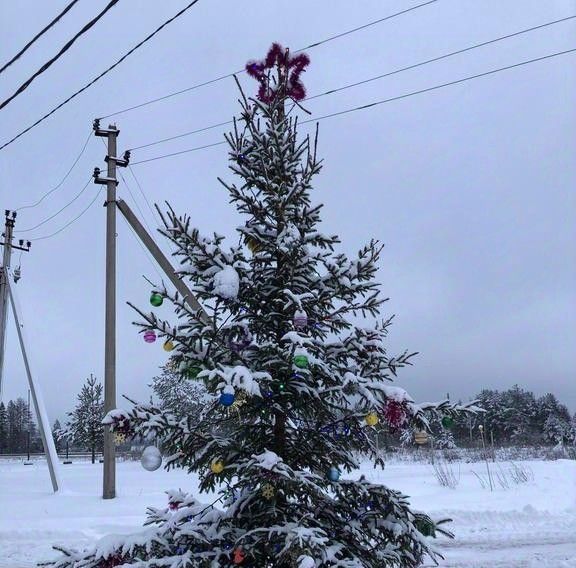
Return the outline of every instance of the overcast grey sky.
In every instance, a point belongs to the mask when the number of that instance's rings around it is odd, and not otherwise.
[[[387,297],[386,314],[397,314],[389,339],[390,351],[419,351],[414,367],[400,373],[398,383],[418,400],[467,399],[483,388],[506,389],[516,383],[541,395],[549,390],[576,411],[575,371],[576,313],[574,226],[576,221],[575,54],[571,54],[320,122],[320,151],[325,161],[312,198],[325,204],[323,229],[341,234],[343,251],[352,253],[373,236],[386,243],[379,275]],[[61,179],[79,152],[91,128],[93,118],[241,69],[248,59],[263,57],[273,40],[293,50],[422,2],[394,0],[202,1],[87,92],[0,154],[0,209],[13,209],[35,201]],[[64,416],[89,373],[103,376],[105,210],[101,198],[79,221],[54,238],[38,241],[21,260],[23,279],[16,285],[25,320],[33,369],[41,381],[51,419]],[[310,50],[311,64],[303,77],[310,96],[490,39],[576,13],[573,0],[442,0],[425,7]],[[0,113],[0,137],[3,142],[96,75],[187,2],[123,0],[46,73]],[[304,104],[315,117],[431,86],[576,46],[575,22],[569,21]],[[150,202],[169,201],[177,212],[190,213],[201,232],[217,231],[231,237],[240,220],[215,176],[228,176],[226,145],[133,167]],[[155,270],[121,217],[118,222],[118,391],[139,399],[148,399],[148,382],[167,358],[159,343],[146,345],[131,323],[135,317],[126,300],[147,308],[150,287],[141,275],[158,280]],[[119,150],[230,119],[237,111],[237,91],[231,78],[114,118],[120,130]],[[81,1],[25,55],[0,76],[0,94],[5,98],[107,3],[103,0]],[[0,2],[0,62],[4,63],[69,2],[65,0]],[[83,187],[95,166],[103,166],[104,146],[92,137],[83,156],[63,186],[37,207],[20,212],[16,229],[30,228],[59,209]],[[27,387],[14,327],[10,320],[5,369],[5,399],[26,395]],[[223,140],[218,129],[133,153],[133,161]],[[73,205],[43,227],[16,236],[33,239],[57,230],[82,210],[102,187],[91,185]],[[136,199],[149,225],[155,221],[127,170],[118,194],[133,206]],[[251,94],[257,85],[243,74],[239,80]]]

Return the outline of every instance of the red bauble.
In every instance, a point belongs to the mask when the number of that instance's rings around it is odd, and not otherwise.
[[[407,411],[404,403],[393,400],[388,400],[385,405],[383,411],[384,416],[387,423],[391,429],[396,430],[405,424],[407,420]]]
[[[182,502],[176,501],[174,502],[170,502],[169,505],[169,509],[172,510],[177,510],[179,507],[181,503]]]
[[[233,560],[234,564],[241,564],[244,560],[246,556],[246,555],[242,548],[235,548],[233,552]]]

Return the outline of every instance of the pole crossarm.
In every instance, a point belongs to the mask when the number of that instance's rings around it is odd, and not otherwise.
[[[143,226],[125,201],[119,199],[115,202],[119,210],[133,229],[177,290],[188,304],[196,313],[198,318],[207,325],[211,325],[211,321],[209,316],[196,297],[177,274],[172,265]]]

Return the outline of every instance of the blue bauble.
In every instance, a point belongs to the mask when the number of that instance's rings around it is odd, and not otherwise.
[[[340,476],[340,472],[338,468],[333,466],[331,467],[330,467],[327,473],[327,478],[331,481],[335,482],[339,480]]]
[[[224,406],[230,406],[234,403],[235,397],[236,396],[232,393],[225,392],[220,395],[220,403]]]

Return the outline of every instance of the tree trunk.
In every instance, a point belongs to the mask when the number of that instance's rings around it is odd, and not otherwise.
[[[93,444],[91,448],[91,454],[92,464],[96,463],[95,462],[95,445]]]

